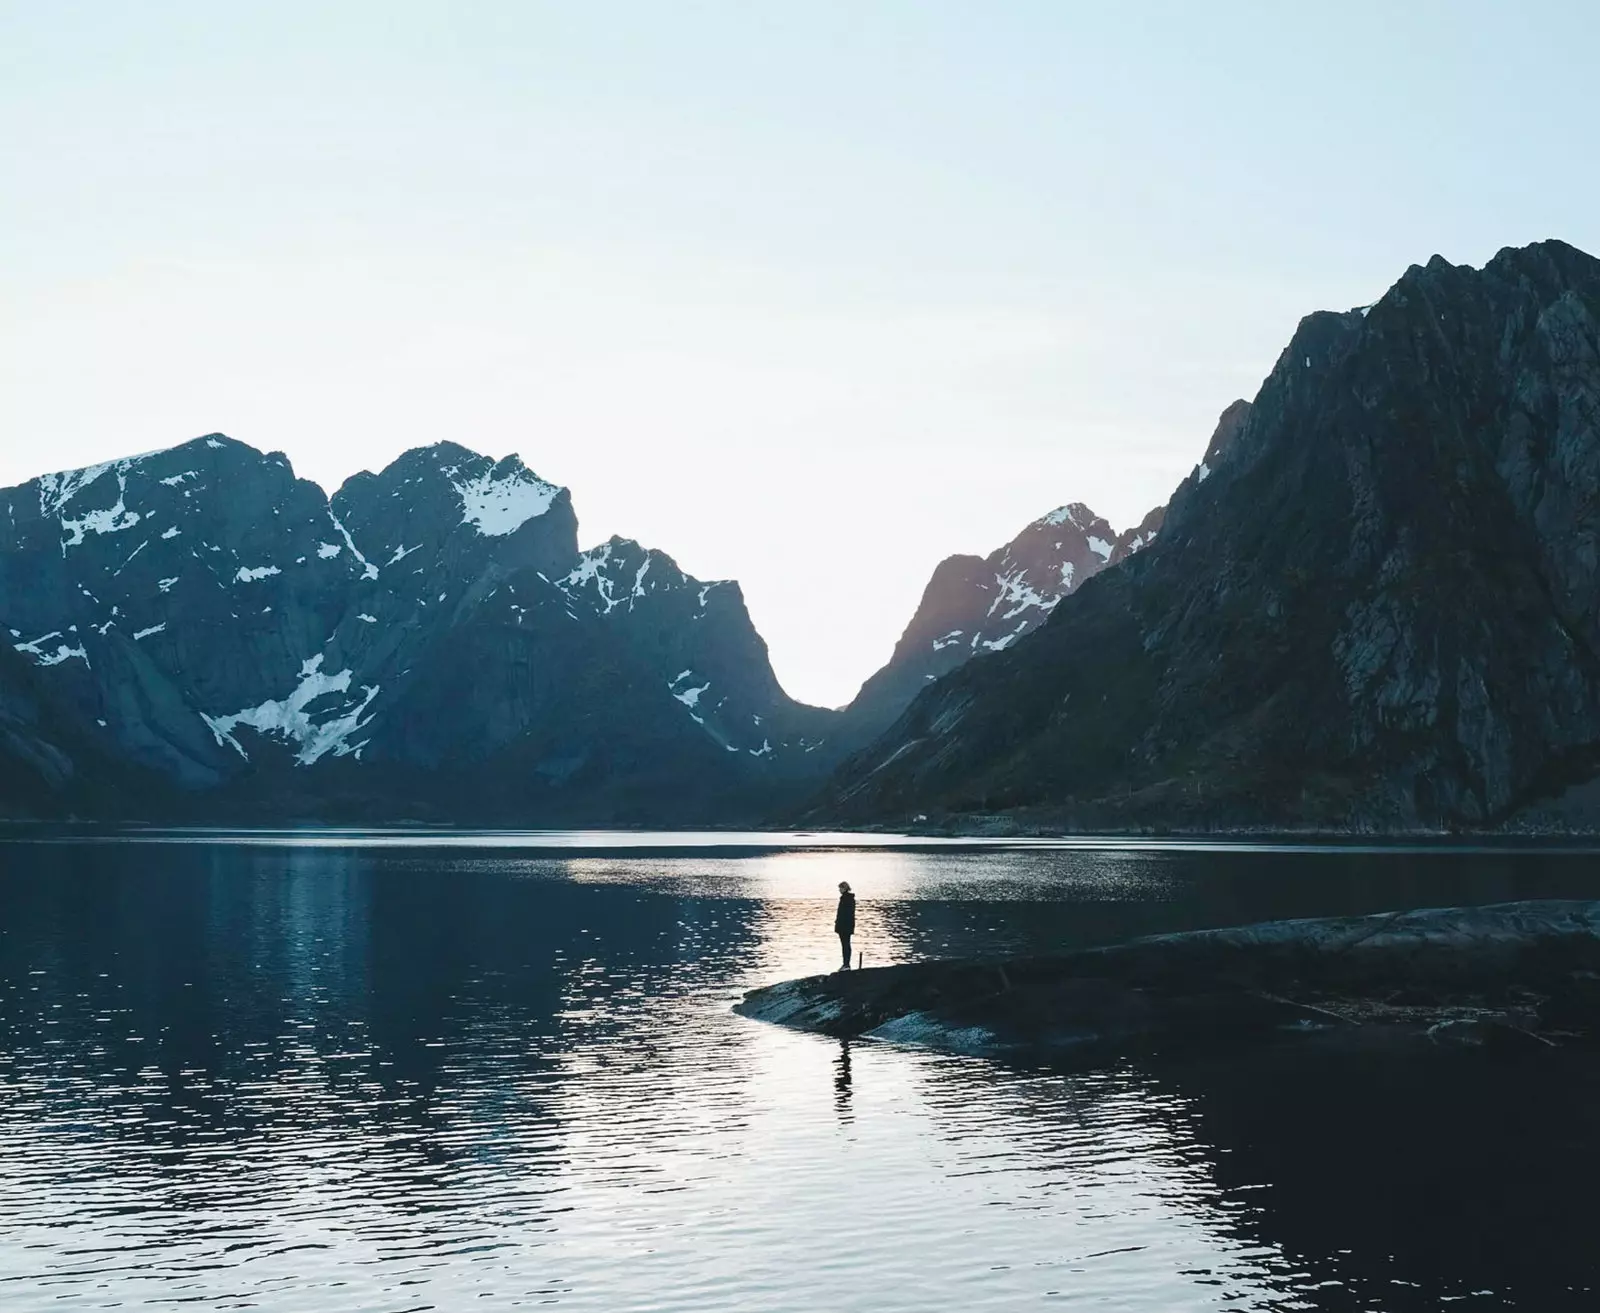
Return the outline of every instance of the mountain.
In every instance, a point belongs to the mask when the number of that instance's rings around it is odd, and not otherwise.
[[[815,814],[822,819],[897,823],[913,816],[1008,812],[1066,826],[1324,826],[1379,830],[1495,824],[1596,775],[1600,753],[1600,261],[1557,241],[1502,251],[1480,271],[1439,259],[1412,268],[1372,307],[1306,317],[1232,435],[1176,491],[1155,545],[1087,582],[1033,634],[932,684],[880,740],[842,765]]]
[[[926,686],[976,656],[1002,651],[1044,623],[1060,602],[1109,566],[1116,565],[1155,542],[1163,526],[1166,507],[1155,508],[1137,525],[1120,533],[1084,504],[1072,502],[1039,518],[986,558],[955,554],[937,565],[916,610],[886,665],[870,676],[846,711],[846,734],[859,745],[884,732]],[[1203,480],[1234,439],[1249,411],[1249,403],[1239,400],[1224,410],[1196,476]]]
[[[294,475],[287,460],[215,434],[167,450],[40,478],[0,493],[0,622],[10,631],[12,672],[0,666],[0,763],[39,798],[77,807],[65,761],[108,781],[95,798],[148,797],[152,781],[166,785],[165,810],[175,814],[511,820],[532,823],[699,823],[753,817],[829,763],[836,714],[792,702],[778,685],[735,582],[691,579],[666,555],[620,538],[580,552],[570,493],[538,478],[515,456],[497,461],[450,442],[407,452],[382,472],[355,475],[332,496]],[[8,810],[24,810],[20,782]]]
[[[978,655],[1001,651],[1043,622],[1057,603],[1106,565],[1121,544],[1112,527],[1087,507],[1076,502],[1040,517],[988,557],[960,554],[948,557],[935,568],[916,610],[886,664],[867,679],[846,712],[854,732],[863,743],[885,730],[926,685]]]
[[[55,699],[25,658],[0,646],[0,817],[42,819],[65,815],[136,814],[149,807],[159,793],[159,782],[143,772],[121,764],[92,739],[73,728],[71,712]]]

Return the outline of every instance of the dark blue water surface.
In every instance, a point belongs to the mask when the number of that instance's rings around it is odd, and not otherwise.
[[[1600,897],[1600,857],[1578,853],[1316,851],[1085,846],[1029,849],[774,847],[771,839],[580,836],[204,835],[107,839],[25,835],[0,845],[0,1309],[21,1310],[195,1305],[276,1310],[453,1310],[545,1305],[582,1310],[984,1310],[1064,1303],[1100,1309],[1553,1310],[1600,1308],[1600,1062],[1570,1050],[1511,1057],[1456,1051],[1332,1055],[1298,1047],[1064,1072],[800,1035],[735,1017],[728,1007],[746,988],[833,965],[832,891],[847,878],[861,898],[859,945],[871,964],[953,954],[1022,952],[1252,919],[1536,897]]]

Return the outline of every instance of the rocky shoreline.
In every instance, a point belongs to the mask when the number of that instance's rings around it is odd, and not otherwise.
[[[1312,1034],[1368,1039],[1399,1035],[1434,1043],[1540,1048],[1600,1042],[1600,901],[1561,900],[1409,911],[1358,917],[1293,920],[1158,936],[1050,957],[937,961],[811,977],[751,990],[734,1009],[743,1016],[829,1036],[904,1042],[977,1055],[1147,1049]]]

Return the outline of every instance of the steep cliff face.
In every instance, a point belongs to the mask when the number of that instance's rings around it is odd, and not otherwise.
[[[935,569],[917,609],[887,663],[866,681],[845,714],[846,731],[858,745],[883,732],[927,685],[975,657],[1005,650],[1043,623],[1061,602],[1094,576],[1154,544],[1163,526],[1167,507],[1153,508],[1138,525],[1119,533],[1081,502],[1058,508],[1027,526],[1017,537],[985,558],[967,555],[950,556]],[[1239,400],[1225,409],[1195,477],[1203,480],[1232,443],[1250,410],[1249,403]]]
[[[1234,430],[1176,492],[1155,546],[1091,581],[1032,636],[931,686],[884,738],[842,767],[823,803],[829,817],[892,820],[912,813],[1024,809],[1074,824],[1329,824],[1377,828],[1492,823],[1537,797],[1594,774],[1600,736],[1600,262],[1559,242],[1502,252],[1480,272],[1435,259],[1408,271],[1377,304],[1358,311],[1309,315]]]
[[[56,701],[27,660],[7,648],[0,648],[0,820],[76,817],[91,818],[120,810],[128,814],[148,805],[160,795],[159,782],[107,754],[101,746],[74,728],[72,713]]]
[[[829,760],[832,713],[796,705],[781,691],[735,584],[690,579],[667,557],[622,540],[580,553],[570,496],[509,457],[498,462],[450,442],[408,452],[379,474],[356,475],[329,500],[317,486],[295,478],[286,461],[214,434],[166,451],[42,478],[0,493],[0,612],[13,651],[54,709],[40,717],[39,743],[87,743],[96,762],[169,784],[169,804],[264,815],[429,816],[560,822],[698,822],[754,815]],[[43,747],[29,747],[45,796],[71,778]]]
[[[678,709],[724,751],[766,761],[769,774],[813,776],[838,758],[831,740],[840,719],[836,713],[796,703],[783,692],[771,667],[768,650],[750,618],[739,584],[732,580],[704,582],[685,575],[669,555],[616,537],[581,556],[578,566],[557,582],[575,604],[587,605],[667,689]]]

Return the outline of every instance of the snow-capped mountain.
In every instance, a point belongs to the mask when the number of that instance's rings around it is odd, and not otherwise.
[[[284,458],[214,434],[167,450],[40,478],[0,493],[0,623],[41,689],[75,721],[58,732],[135,774],[245,808],[386,816],[479,815],[531,820],[702,821],[758,808],[793,778],[814,776],[830,759],[831,713],[793,703],[778,685],[736,583],[690,579],[665,555],[620,538],[580,553],[571,497],[510,456],[499,462],[449,442],[407,452],[380,473],[353,476],[329,500],[317,485],[296,478]]]
[[[1017,537],[985,558],[969,555],[952,555],[937,566],[889,661],[867,680],[847,711],[857,741],[866,741],[887,727],[925,686],[974,657],[1004,650],[1044,621],[1060,601],[1113,561],[1138,550],[1158,532],[1147,519],[1137,546],[1082,503],[1072,503],[1029,523]]]
[[[1007,649],[1050,617],[1058,604],[1097,574],[1150,546],[1159,537],[1167,508],[1154,508],[1137,525],[1120,533],[1083,503],[1070,503],[1031,522],[1017,537],[985,558],[968,555],[950,556],[934,570],[917,610],[885,666],[868,679],[846,712],[853,742],[864,742],[888,727],[925,686],[974,657]],[[1249,403],[1240,399],[1224,410],[1208,446],[1205,458],[1190,477],[1203,481],[1236,435],[1249,411]]]

